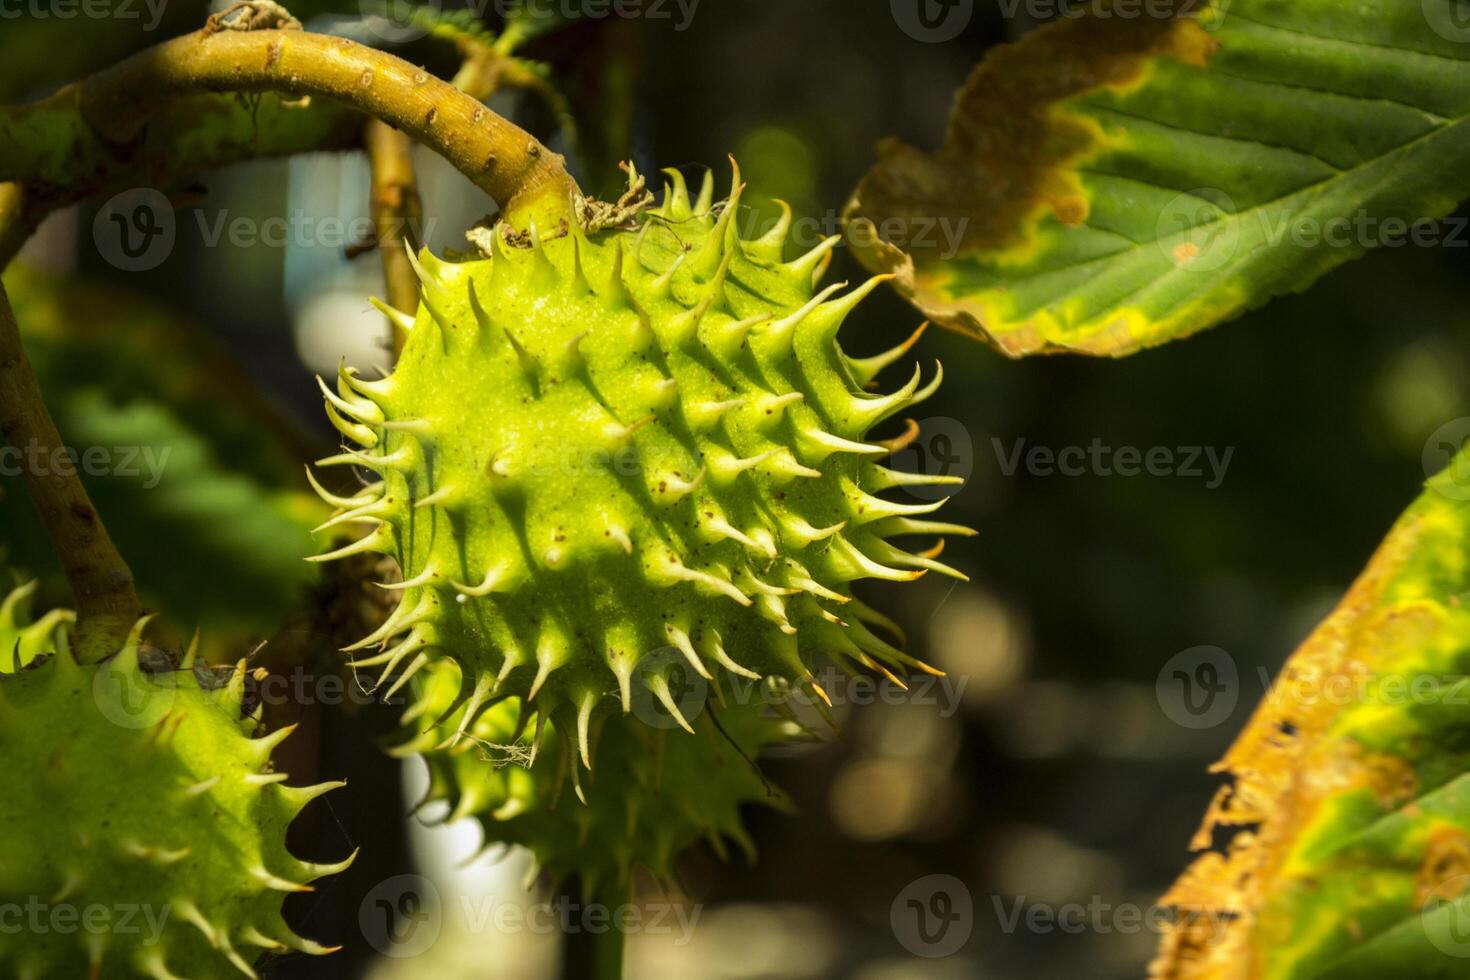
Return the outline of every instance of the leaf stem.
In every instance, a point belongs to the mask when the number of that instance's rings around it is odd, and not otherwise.
[[[599,932],[586,928],[586,916],[578,916],[567,923],[570,928],[563,932],[561,976],[567,980],[623,980],[627,937],[625,928],[619,925],[618,911],[626,905],[635,902],[631,882],[612,884],[604,882],[599,887],[587,888],[585,878],[566,882],[558,889],[557,902],[568,902],[572,909],[585,912],[589,906],[600,906],[609,927]]]
[[[625,963],[627,935],[624,929],[615,924],[603,932],[594,936],[594,977],[598,980],[623,980],[625,973]],[[617,910],[615,906],[607,911],[611,914]]]
[[[405,249],[418,247],[422,221],[422,203],[418,192],[410,138],[386,123],[373,119],[365,125],[364,142],[371,169],[370,211],[376,232],[376,246],[380,254],[385,279],[388,305],[412,317],[416,313],[419,302],[419,282]],[[392,348],[396,356],[401,351],[407,335],[396,324],[390,322]]]

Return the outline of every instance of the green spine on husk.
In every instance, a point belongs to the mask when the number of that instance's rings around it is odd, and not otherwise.
[[[627,227],[587,235],[577,226],[529,231],[524,242],[498,230],[488,259],[448,264],[423,251],[417,258],[423,301],[415,321],[398,315],[409,337],[394,373],[374,381],[342,368],[334,389],[323,383],[327,414],[356,447],[321,463],[365,467],[381,479],[352,498],[317,490],[341,510],[327,525],[366,524],[366,534],[317,561],[373,550],[394,556],[402,568],[402,603],[381,627],[349,648],[396,689],[437,656],[460,663],[465,726],[495,698],[523,697],[547,715],[570,705],[583,746],[593,718],[617,698],[625,715],[639,685],[680,716],[670,690],[668,649],[719,692],[729,680],[781,677],[819,692],[809,664],[818,652],[851,667],[931,670],[875,633],[893,624],[852,596],[850,582],[869,577],[907,582],[931,570],[963,578],[928,551],[914,555],[889,542],[894,536],[974,533],[923,518],[943,503],[887,500],[877,494],[900,485],[954,483],[952,478],[893,472],[878,462],[891,448],[865,439],[873,426],[929,396],[941,378],[922,386],[920,372],[891,395],[866,394],[868,384],[913,343],[864,359],[849,358],[835,342],[839,326],[882,277],[844,293],[842,283],[815,291],[837,237],[791,261],[783,261],[791,215],[758,239],[739,238],[739,171],[730,200],[714,205],[711,179],[693,204],[677,172],[662,204]]]
[[[64,628],[49,631],[45,652],[18,671],[0,674],[0,754],[6,761],[7,791],[0,795],[0,902],[27,915],[20,931],[0,929],[0,975],[28,980],[70,977],[224,978],[256,975],[252,964],[265,952],[331,952],[294,934],[280,915],[284,893],[309,890],[309,881],[344,869],[353,858],[334,865],[311,864],[294,858],[285,847],[286,828],[307,802],[341,783],[289,788],[270,766],[271,751],[291,732],[289,728],[253,739],[254,721],[241,718],[245,664],[227,673],[194,666],[192,653],[177,667],[148,652],[141,665],[141,622],[118,653],[99,664],[80,665],[72,655]],[[55,927],[65,915],[75,928]]]
[[[33,622],[30,613],[30,603],[38,584],[33,580],[14,589],[0,602],[0,673],[13,672],[29,664],[39,656],[53,649],[55,633],[59,628],[74,621],[74,615],[70,610],[54,609]]]
[[[460,686],[457,665],[437,660],[411,682],[415,698],[404,719],[403,739],[391,750],[397,756],[423,755],[431,782],[419,808],[444,803],[443,823],[474,816],[483,826],[485,844],[523,845],[535,856],[535,870],[556,881],[576,876],[585,894],[626,894],[636,871],[648,871],[665,887],[677,884],[675,858],[703,840],[724,860],[731,840],[751,859],[754,847],[743,827],[739,808],[746,803],[789,809],[787,797],[764,779],[753,760],[764,747],[804,736],[794,721],[764,717],[761,704],[709,708],[694,716],[692,735],[671,724],[662,729],[612,712],[597,716],[590,733],[591,772],[581,773],[574,729],[539,717],[518,699],[501,700],[480,713],[463,737],[453,738],[467,705],[452,709]]]

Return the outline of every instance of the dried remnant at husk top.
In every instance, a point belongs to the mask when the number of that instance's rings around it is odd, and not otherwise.
[[[941,502],[902,502],[877,495],[897,485],[956,481],[890,471],[878,462],[889,448],[866,440],[869,429],[932,393],[940,377],[922,385],[919,372],[891,395],[867,394],[865,387],[910,345],[862,360],[846,356],[835,340],[845,316],[883,279],[844,292],[843,283],[815,290],[837,238],[784,262],[788,223],[748,242],[738,236],[739,177],[730,200],[714,205],[711,180],[693,204],[677,173],[662,205],[627,227],[587,235],[579,228],[531,229],[524,242],[496,234],[492,258],[453,265],[419,254],[423,302],[395,372],[373,381],[343,368],[325,406],[337,428],[360,446],[324,462],[370,468],[382,479],[356,497],[325,496],[342,510],[330,524],[364,522],[369,533],[323,559],[374,550],[395,556],[403,569],[403,603],[382,627],[356,644],[360,667],[379,667],[395,689],[435,657],[451,657],[462,667],[465,727],[493,699],[516,696],[550,716],[559,704],[573,714],[584,763],[593,714],[620,701],[625,714],[639,685],[679,715],[669,691],[669,650],[710,683],[774,675],[815,686],[809,663],[816,652],[878,670],[929,669],[877,635],[887,620],[851,596],[850,583],[863,577],[907,581],[931,570],[958,576],[929,552],[911,553],[890,543],[895,536],[970,532],[922,518]]]

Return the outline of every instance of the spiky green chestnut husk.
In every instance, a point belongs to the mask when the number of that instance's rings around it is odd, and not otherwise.
[[[403,739],[392,751],[396,756],[423,755],[431,781],[421,805],[445,803],[444,823],[474,816],[483,826],[485,844],[523,845],[535,856],[536,868],[554,881],[575,876],[589,897],[605,886],[626,890],[635,872],[645,870],[666,886],[676,881],[675,858],[703,840],[723,859],[731,841],[753,859],[753,845],[743,826],[739,809],[746,803],[788,808],[787,797],[763,778],[753,761],[764,747],[802,736],[795,722],[764,717],[760,705],[730,707],[704,711],[694,719],[695,734],[647,726],[635,718],[604,712],[592,725],[587,749],[592,770],[583,772],[576,732],[553,721],[540,723],[519,699],[500,701],[480,713],[461,738],[454,738],[467,706],[453,707],[461,685],[455,664],[439,660],[420,673],[412,684],[416,700],[405,715]]]
[[[139,628],[119,653],[98,665],[79,665],[59,633],[45,655],[17,673],[0,675],[0,755],[5,761],[6,789],[0,796],[0,904],[10,915],[0,933],[0,975],[25,979],[147,977],[198,980],[255,975],[252,964],[266,951],[328,952],[325,948],[295,935],[280,916],[284,892],[307,890],[309,881],[347,866],[302,863],[285,849],[286,827],[307,802],[338,784],[288,788],[270,765],[270,753],[290,729],[251,739],[254,722],[240,719],[244,664],[217,690],[210,670],[141,668]]]
[[[333,424],[361,447],[322,462],[367,467],[382,479],[354,498],[323,494],[342,510],[330,524],[363,523],[369,533],[322,559],[374,550],[395,556],[403,570],[402,604],[382,627],[356,644],[360,664],[395,676],[390,693],[436,656],[460,663],[470,718],[495,697],[515,696],[571,706],[583,731],[610,693],[627,713],[636,684],[670,705],[666,659],[646,656],[671,647],[713,683],[775,675],[814,685],[809,665],[816,652],[873,668],[926,668],[869,629],[886,621],[851,595],[857,579],[911,580],[929,570],[959,575],[932,557],[901,550],[891,537],[970,532],[920,518],[941,504],[888,500],[877,495],[900,484],[954,481],[892,472],[878,462],[890,449],[865,440],[870,428],[932,393],[940,377],[921,388],[920,372],[892,395],[868,395],[864,387],[909,345],[864,360],[847,357],[835,341],[840,324],[879,279],[844,293],[842,283],[813,293],[836,237],[794,261],[782,261],[789,220],[758,240],[739,239],[739,174],[730,200],[714,207],[711,181],[693,206],[677,173],[661,207],[638,218],[639,228],[586,235],[576,226],[515,243],[496,233],[491,258],[454,264],[419,255],[423,302],[393,375],[373,382],[343,369],[335,391],[322,384]]]
[[[30,614],[30,601],[38,585],[33,581],[13,589],[0,603],[0,673],[12,672],[27,665],[39,656],[53,648],[55,634],[58,628],[73,621],[75,615],[68,610],[56,609],[48,612],[34,622]]]

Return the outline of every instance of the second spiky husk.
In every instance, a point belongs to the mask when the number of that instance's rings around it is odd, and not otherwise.
[[[245,665],[223,673],[145,649],[140,623],[119,652],[98,664],[78,664],[61,629],[48,630],[27,667],[0,675],[0,754],[5,760],[6,788],[0,795],[0,903],[25,913],[21,930],[0,929],[0,975],[28,980],[62,977],[148,977],[163,980],[254,977],[254,962],[265,952],[330,951],[293,933],[280,915],[284,893],[310,890],[310,881],[350,864],[319,865],[298,860],[285,849],[286,828],[308,801],[340,784],[287,788],[269,758],[290,728],[255,739],[256,720],[241,715]]]
[[[537,870],[556,881],[575,877],[589,898],[612,888],[625,897],[637,871],[649,872],[666,889],[677,885],[676,859],[696,843],[707,842],[721,859],[732,841],[750,858],[755,847],[743,827],[740,810],[749,803],[788,809],[787,797],[764,777],[754,760],[765,746],[801,739],[806,733],[793,721],[767,716],[761,704],[710,706],[692,715],[692,735],[669,722],[662,728],[613,713],[598,715],[585,744],[579,743],[574,714],[565,706],[554,720],[527,709],[519,698],[501,701],[481,712],[467,731],[459,732],[466,706],[451,710],[460,687],[457,665],[440,660],[416,676],[411,685],[415,696],[394,755],[421,755],[428,767],[431,785],[419,809],[442,803],[444,823],[472,816],[482,824],[485,844],[522,845],[534,855]]]

